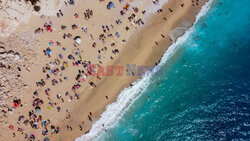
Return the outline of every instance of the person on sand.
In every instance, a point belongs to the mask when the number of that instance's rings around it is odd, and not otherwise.
[[[80,131],[82,131],[82,127],[83,126],[79,125]]]
[[[91,82],[89,83],[92,87],[96,87],[97,86],[93,83],[95,82]]]
[[[160,13],[164,11],[162,9],[158,9],[157,12],[158,13]]]
[[[60,15],[63,16],[63,14],[61,10],[59,10]]]
[[[73,130],[71,126],[69,127],[71,131]]]
[[[174,12],[173,11],[170,7],[169,10],[170,12]]]
[[[94,42],[92,45],[93,49],[94,48],[96,47],[96,43]]]
[[[61,109],[59,105],[57,108],[58,113],[59,112],[60,112]]]
[[[69,0],[68,3],[72,5],[75,5],[75,1],[73,0]]]
[[[127,25],[125,29],[126,29],[127,32],[129,29],[129,27]]]
[[[155,44],[158,45],[158,42],[155,41]]]
[[[87,27],[82,27],[82,31],[85,32],[87,32]]]
[[[79,98],[79,97],[77,93],[75,93],[75,96],[78,100]]]
[[[23,138],[27,139],[28,137],[27,133],[25,133],[25,137]]]
[[[92,123],[92,119],[88,114],[88,118],[90,122],[91,121]]]
[[[61,95],[59,94],[57,94],[57,99],[60,99],[61,97]]]
[[[69,126],[67,125],[66,124],[67,130],[68,131],[69,130]]]
[[[75,18],[78,18],[80,16],[76,13],[74,14]]]

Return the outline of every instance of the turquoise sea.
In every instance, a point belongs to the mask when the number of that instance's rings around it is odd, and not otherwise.
[[[98,136],[97,140],[117,141],[122,140],[128,141],[133,140],[155,140],[159,141],[166,140],[203,140],[250,140],[250,34],[250,0],[214,0],[210,5],[208,12],[198,20],[192,29],[189,34],[184,34],[188,37],[183,41],[179,41],[171,48],[174,48],[174,54],[161,62],[161,71],[164,74],[160,76],[153,76],[137,84],[144,87],[136,89],[136,97],[131,98],[127,109],[123,113],[119,113],[119,118],[111,123],[104,123],[105,130]],[[106,120],[112,120],[112,113],[110,117],[106,116]],[[112,108],[115,114],[116,109]],[[118,102],[122,100],[122,97]]]

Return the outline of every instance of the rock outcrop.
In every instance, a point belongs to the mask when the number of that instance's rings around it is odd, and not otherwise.
[[[17,35],[12,35],[4,40],[0,40],[0,107],[4,106],[10,102],[12,101],[13,97],[25,87],[25,85],[22,81],[20,73],[23,70],[30,70],[31,65],[35,62],[36,58],[36,54],[34,50],[39,45],[37,41],[30,37],[26,35],[22,34],[23,35],[19,35],[15,34]]]

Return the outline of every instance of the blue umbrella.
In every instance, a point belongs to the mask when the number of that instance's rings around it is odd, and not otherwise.
[[[121,35],[117,32],[115,33],[116,37],[119,37]]]
[[[107,9],[109,9],[113,7],[114,9],[115,7],[115,6],[113,2],[109,2],[107,6]]]
[[[47,49],[46,52],[49,56],[51,52],[51,50]]]

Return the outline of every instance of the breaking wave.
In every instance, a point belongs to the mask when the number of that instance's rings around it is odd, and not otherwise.
[[[135,82],[134,82],[132,87],[125,88],[119,95],[117,101],[107,106],[106,110],[103,112],[99,120],[98,120],[93,124],[91,129],[90,129],[89,133],[85,134],[80,137],[76,138],[76,141],[87,141],[95,139],[100,135],[106,130],[115,126],[124,114],[134,102],[147,88],[150,83],[150,78],[151,80],[152,75],[145,75],[140,79]],[[194,30],[194,26],[193,26],[187,30],[184,34],[184,35],[178,38],[175,43],[170,46],[163,56],[160,63],[158,64],[157,68],[161,68],[166,62],[178,49],[187,39],[189,36]],[[210,8],[212,3],[215,0],[210,0],[202,7],[201,11],[197,14],[196,19],[193,25],[195,25],[199,20],[202,17],[207,13]]]

